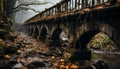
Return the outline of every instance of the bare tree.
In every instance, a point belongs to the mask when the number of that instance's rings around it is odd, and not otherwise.
[[[23,3],[19,1],[19,4],[13,8],[12,14],[13,13],[14,13],[21,10],[31,10],[36,13],[39,13],[41,11],[36,11],[36,10],[28,6],[31,5],[42,5],[50,3],[46,1],[42,2],[36,1],[32,1]]]

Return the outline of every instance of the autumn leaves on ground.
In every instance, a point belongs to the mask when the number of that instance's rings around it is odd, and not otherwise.
[[[1,14],[2,17],[0,17],[0,52],[0,69],[39,69],[43,68],[50,69],[79,69],[77,68],[84,69],[88,69],[93,68],[90,66],[94,64],[93,60],[88,62],[88,60],[91,60],[91,49],[99,50],[116,51],[118,50],[117,47],[113,41],[106,35],[102,33],[97,34],[95,37],[94,36],[90,42],[89,41],[87,48],[90,50],[82,50],[80,49],[76,50],[73,48],[68,48],[67,45],[59,46],[63,44],[57,43],[58,41],[52,43],[55,43],[55,45],[60,45],[58,46],[51,46],[47,45],[47,44],[51,43],[51,41],[47,40],[45,41],[48,43],[46,44],[44,43],[39,40],[32,38],[34,37],[28,36],[20,32],[16,32],[12,31],[12,23],[10,24],[10,21],[5,21],[7,20],[4,15]],[[7,24],[8,22],[9,24]],[[2,18],[3,17],[5,18]]]
[[[47,46],[43,43],[29,36],[24,35],[23,33],[18,33],[20,34],[17,34],[15,41],[5,40],[5,41],[1,39],[0,40],[1,47],[0,50],[1,48],[0,52],[1,57],[0,61],[3,61],[1,62],[0,63],[3,66],[0,66],[2,68],[13,69],[11,68],[24,69],[36,69],[36,68],[38,69],[43,67],[44,68],[51,69],[56,68],[60,68],[61,64],[65,63],[64,62],[64,59],[62,59],[62,54],[63,54],[62,50],[63,50],[62,48],[52,47],[45,47]],[[72,67],[76,66],[77,65],[72,65]],[[6,62],[7,62],[7,64],[3,64]]]
[[[4,68],[11,69],[15,68],[20,69],[37,69],[42,68],[51,69],[58,68],[63,69],[61,68],[69,69],[73,69],[82,68],[80,69],[90,68],[90,64],[91,65],[95,62],[88,62],[84,61],[76,62],[77,61],[72,62],[68,59],[73,55],[71,54],[75,54],[72,52],[76,52],[75,50],[71,48],[71,49],[66,48],[68,47],[51,47],[53,46],[49,47],[47,46],[42,42],[33,38],[22,33],[15,33],[16,39],[15,37],[14,41],[8,40],[4,40],[0,39],[0,56],[1,54],[0,61],[1,61],[0,64],[3,66],[0,66],[2,69],[2,67]],[[107,36],[102,34],[101,32],[100,34],[96,35],[93,39],[95,40],[90,40],[92,41],[88,44],[88,48],[99,49],[107,49],[111,51],[111,50],[115,50],[116,48],[116,46],[111,47],[110,45],[109,47],[110,49],[106,48],[109,46],[107,44],[111,45],[115,43],[112,42],[111,44],[108,42],[111,42]],[[7,62],[7,64],[5,64],[3,63]],[[106,36],[105,38],[102,36]],[[76,59],[75,57],[73,60]],[[85,65],[82,64],[84,63]],[[95,39],[96,37],[96,41]]]

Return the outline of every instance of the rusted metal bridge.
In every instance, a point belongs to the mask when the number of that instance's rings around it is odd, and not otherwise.
[[[24,23],[24,27],[27,31],[28,34],[33,36],[36,38],[40,39],[44,39],[45,40],[48,35],[50,39],[53,40],[59,40],[60,35],[62,31],[68,36],[69,45],[73,45],[73,46],[77,44],[78,43],[80,43],[80,45],[85,46],[90,40],[94,35],[100,32],[103,32],[112,38],[120,48],[120,38],[116,38],[120,33],[120,28],[119,30],[120,22],[118,18],[120,17],[120,7],[119,5],[120,1],[118,0],[62,0],[61,2],[47,9],[46,9],[37,15],[29,19]],[[89,33],[87,33],[88,35],[86,36],[84,38],[84,34],[87,32],[91,32],[94,34]]]

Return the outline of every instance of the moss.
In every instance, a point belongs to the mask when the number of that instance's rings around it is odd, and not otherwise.
[[[4,13],[0,13],[0,39],[6,40],[8,37],[8,35],[11,35],[10,31],[11,33],[13,30],[12,26],[12,22],[6,18],[5,14]]]
[[[110,49],[109,50],[111,49],[110,46],[114,48],[114,51],[116,49],[117,51],[117,46],[116,45],[109,36],[108,36],[103,33],[98,33],[100,34],[95,35],[92,39],[88,44],[88,48],[99,49],[103,50],[108,49],[106,50]],[[109,45],[109,46],[108,47],[108,45]]]
[[[0,40],[0,55],[4,55],[5,52],[6,42],[2,40],[1,42]]]

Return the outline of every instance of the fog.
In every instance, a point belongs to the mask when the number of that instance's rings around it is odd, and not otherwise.
[[[21,4],[28,4],[29,2],[29,5],[24,5],[20,6],[21,9],[16,12],[12,14],[11,13],[11,17],[15,23],[25,23],[23,22],[30,18],[36,15],[42,11],[46,9],[44,8],[48,8],[54,5],[59,2],[61,1],[59,0],[17,0],[15,6],[16,7]],[[40,3],[44,3],[45,1],[45,4],[38,4]],[[32,5],[30,3],[36,3]],[[29,9],[28,10],[28,8],[29,8]]]

